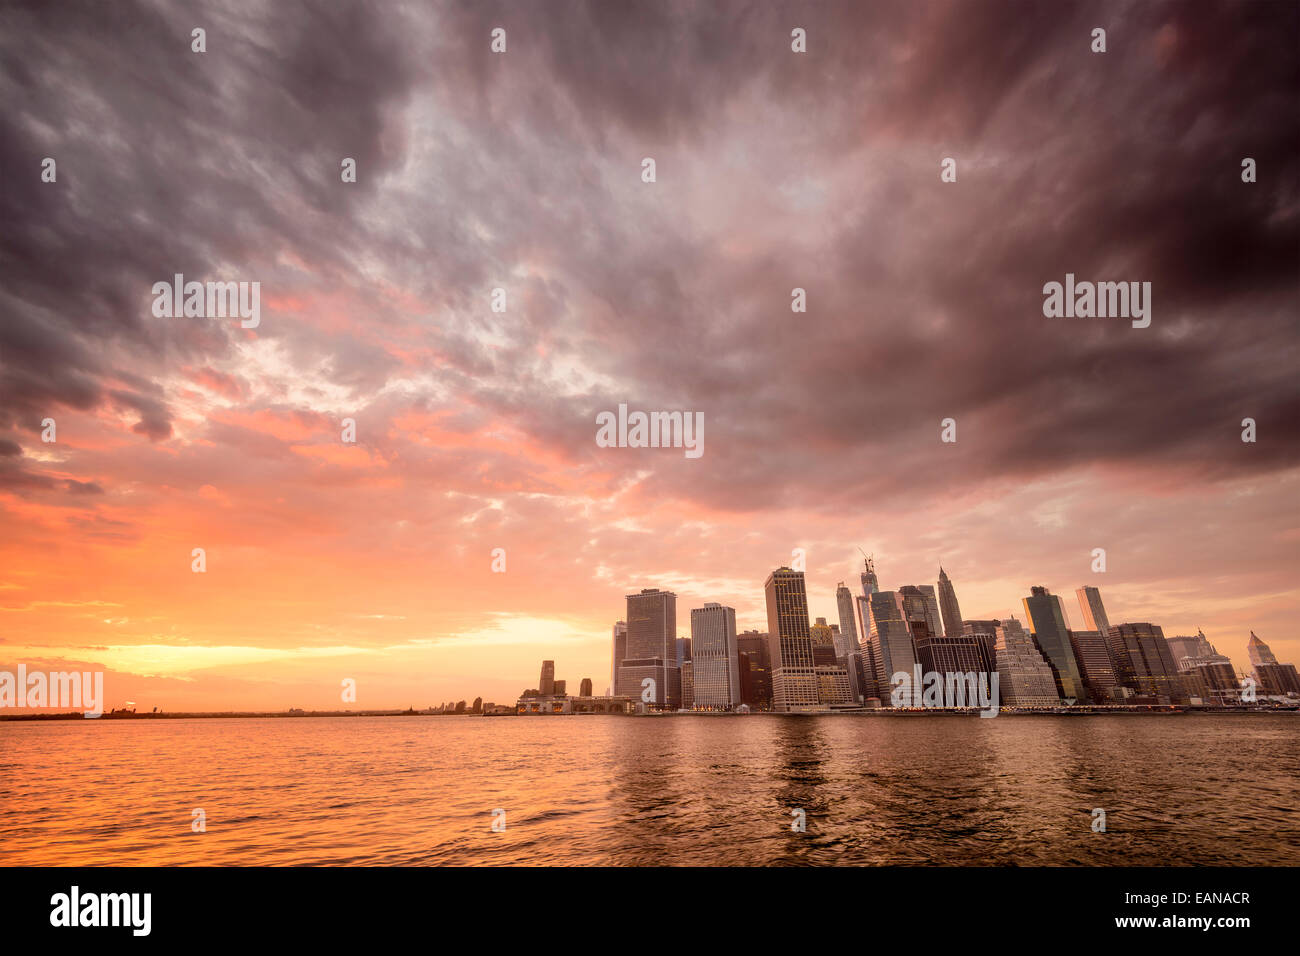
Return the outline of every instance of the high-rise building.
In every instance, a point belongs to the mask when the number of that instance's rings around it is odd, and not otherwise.
[[[1255,674],[1261,693],[1271,696],[1300,696],[1300,672],[1293,663],[1263,663],[1255,666]]]
[[[839,623],[839,639],[836,646],[837,654],[841,658],[859,650],[858,635],[854,618],[853,595],[843,581],[837,584],[836,595]]]
[[[554,661],[548,660],[543,660],[541,668],[541,673],[539,683],[539,691],[542,696],[552,696],[555,692],[555,668]]]
[[[644,699],[644,689],[652,689],[648,704],[654,709],[675,709],[680,705],[681,677],[676,658],[676,593],[645,588],[640,593],[627,595],[627,629],[625,657],[620,666],[617,693],[639,701]],[[653,685],[643,685],[647,678],[653,681]]]
[[[1188,700],[1187,689],[1179,674],[1160,627],[1146,622],[1111,625],[1107,639],[1118,682],[1134,690],[1141,697],[1157,703],[1182,703]]]
[[[1104,636],[1109,633],[1110,624],[1097,587],[1086,586],[1076,589],[1076,595],[1082,615],[1084,630],[1095,630]]]
[[[929,585],[904,586],[899,589],[899,593],[902,598],[905,617],[909,622],[923,621],[930,636],[940,636],[943,632],[938,603],[934,587]]]
[[[997,630],[1000,624],[999,620],[973,620],[961,622],[961,633],[966,636],[975,638],[979,645],[982,652],[985,665],[983,669],[990,673],[996,671],[996,640]]]
[[[828,625],[825,617],[818,617],[810,627],[809,632],[813,647],[814,661],[814,666],[820,665],[829,666],[837,664],[838,656],[835,641],[835,627]]]
[[[1180,667],[1184,659],[1203,660],[1221,657],[1199,628],[1196,635],[1178,635],[1166,638],[1172,658]]]
[[[693,670],[693,709],[724,711],[733,709],[741,703],[738,649],[734,609],[717,603],[706,603],[703,607],[691,610],[691,643]]]
[[[559,679],[553,681],[553,695],[557,697],[563,697],[567,695],[567,680]]]
[[[1300,695],[1300,674],[1294,664],[1279,663],[1268,645],[1260,639],[1251,631],[1247,649],[1261,693],[1271,696]]]
[[[871,698],[880,698],[877,691],[874,668],[870,665],[868,656],[864,651],[856,650],[845,656],[845,667],[848,672],[850,687],[850,695],[853,700],[864,703]]]
[[[772,666],[773,706],[776,711],[783,712],[818,709],[819,701],[808,614],[804,573],[784,567],[772,571],[764,585],[769,627],[769,643]]]
[[[740,653],[744,655],[748,662],[748,672],[741,664],[742,701],[754,710],[772,710],[772,694],[770,652],[767,633],[754,630],[748,630],[737,636],[737,643]]]
[[[680,667],[684,662],[692,659],[692,639],[688,637],[678,637],[675,643],[677,664]]]
[[[893,684],[893,675],[902,672],[912,677],[917,660],[911,632],[904,611],[902,595],[893,591],[877,591],[870,596],[869,646],[875,663],[877,691],[883,705],[889,706]]]
[[[1035,640],[1054,671],[1060,698],[1081,703],[1086,701],[1086,691],[1068,635],[1068,630],[1059,598],[1041,586],[1032,586],[1031,595],[1023,599],[1024,608]]]
[[[838,664],[815,666],[819,703],[825,705],[841,705],[853,703],[853,699],[850,675],[846,667]]]
[[[1112,702],[1117,698],[1118,681],[1111,661],[1107,639],[1100,632],[1093,630],[1070,631],[1069,632],[1070,643],[1084,683],[1093,702],[1098,704]]]
[[[613,627],[613,652],[611,682],[608,693],[613,696],[619,692],[619,668],[626,655],[626,645],[627,627],[625,621],[616,621]]]
[[[943,636],[955,636],[964,633],[961,614],[954,588],[944,569],[940,565],[938,585],[939,608],[942,614]]]
[[[1199,697],[1204,704],[1224,706],[1240,702],[1242,688],[1232,665],[1228,659],[1200,658],[1184,655],[1180,663],[1179,672],[1189,694]]]
[[[910,622],[918,660],[926,673],[932,672],[943,675],[952,674],[979,673],[985,670],[986,659],[978,639],[972,635],[957,634],[952,636],[930,635],[927,622],[923,621]]]
[[[1248,655],[1252,665],[1256,668],[1262,664],[1278,664],[1277,659],[1267,644],[1257,637],[1252,629],[1247,645]]]
[[[689,710],[695,708],[694,660],[686,660],[681,667],[681,685],[682,689],[681,708]]]
[[[869,600],[871,595],[880,591],[872,557],[864,555],[864,570],[859,577],[862,585],[863,596]],[[862,635],[865,637],[865,630]]]
[[[1061,703],[1054,672],[1035,642],[1023,629],[1016,619],[1012,618],[998,623],[995,638],[995,659],[999,680],[999,698],[1001,705],[1012,707],[1055,707]]]
[[[593,693],[593,686],[591,678],[583,678],[580,683],[580,696],[585,697],[591,697]]]

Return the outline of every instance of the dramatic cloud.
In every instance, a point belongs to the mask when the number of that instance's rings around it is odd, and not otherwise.
[[[1173,635],[1200,627],[1242,666],[1249,628],[1294,661],[1300,314],[1300,9],[1293,3],[1179,3],[270,3],[10,5],[0,11],[0,219],[0,632],[11,646],[262,648],[193,694],[217,705],[272,706],[264,681],[293,680],[303,705],[331,703],[335,660],[365,661],[376,705],[409,704],[411,667],[427,667],[428,699],[516,693],[549,655],[570,678],[608,674],[608,631],[630,589],[675,586],[684,611],[707,599],[735,604],[742,626],[760,627],[763,574],[806,547],[815,613],[834,618],[831,590],[853,574],[857,544],[875,552],[884,586],[933,581],[941,558],[970,617],[1017,612],[1029,585],[1101,585],[1115,620],[1153,620]],[[704,413],[706,454],[597,447],[595,415],[619,405]],[[1151,282],[1153,323],[1043,317],[1043,287],[1065,278]],[[185,280],[260,282],[262,320],[154,317],[152,285]],[[185,683],[168,670],[167,705],[184,707]],[[1107,575],[1089,572],[1091,548],[1108,549]],[[508,549],[507,573],[489,572],[492,547]],[[190,573],[194,547],[207,550],[208,574]],[[807,30],[808,53],[790,52],[792,28]],[[790,312],[793,288],[807,290],[808,313]],[[492,28],[507,30],[507,53],[489,50]],[[938,441],[944,418],[957,420],[957,443]],[[129,673],[138,657],[115,651],[110,666]],[[957,182],[940,182],[942,158],[956,159]],[[1107,29],[1107,53],[1089,50],[1096,26]],[[1239,440],[1245,417],[1257,421],[1258,442]],[[657,182],[641,182],[643,158],[656,159]],[[191,52],[193,28],[206,29],[206,53]],[[340,180],[343,158],[356,160],[357,182]],[[490,309],[495,287],[507,290],[507,312]],[[1242,182],[1243,158],[1256,160],[1258,181]]]

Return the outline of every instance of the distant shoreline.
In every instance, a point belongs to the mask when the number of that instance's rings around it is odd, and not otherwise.
[[[0,721],[27,722],[74,720],[118,721],[123,720],[232,719],[372,717],[524,717],[534,719],[605,716],[622,718],[667,717],[824,717],[829,716],[911,718],[938,717],[978,717],[979,710],[951,710],[943,709],[911,710],[891,708],[867,711],[778,714],[773,712],[754,712],[749,714],[717,713],[589,714],[509,714],[436,713],[410,710],[341,711],[211,712],[106,713],[97,718],[87,718],[80,712],[0,714]],[[1262,708],[1181,708],[1098,710],[1085,707],[1068,710],[1023,710],[1000,712],[998,717],[1109,717],[1197,715],[1232,716],[1300,714],[1300,707]]]

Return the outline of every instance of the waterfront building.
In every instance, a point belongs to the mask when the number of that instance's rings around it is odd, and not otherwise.
[[[818,710],[818,687],[811,640],[804,573],[782,566],[770,573],[764,585],[769,629],[769,646],[772,666],[773,708],[779,712]]]
[[[1024,608],[1034,639],[1051,667],[1055,676],[1059,695],[1063,700],[1083,703],[1088,697],[1069,638],[1063,610],[1058,597],[1041,586],[1032,586],[1031,595],[1023,599]]]
[[[1091,630],[1070,631],[1068,636],[1084,683],[1088,690],[1089,696],[1094,703],[1107,703],[1116,701],[1118,684],[1106,639],[1099,631]]]
[[[706,710],[731,710],[742,702],[740,688],[738,648],[734,608],[715,603],[706,603],[703,607],[691,610],[691,646],[693,669],[693,699],[690,708]]]
[[[1015,618],[998,622],[995,634],[995,659],[999,680],[999,697],[1001,705],[1012,707],[1055,707],[1061,703],[1054,673],[1037,645]]]
[[[1115,624],[1110,629],[1107,639],[1118,682],[1132,689],[1140,699],[1158,703],[1183,703],[1188,701],[1187,690],[1179,674],[1160,627],[1146,622]]]
[[[627,631],[625,657],[620,666],[617,693],[641,701],[645,690],[649,689],[651,699],[645,703],[652,710],[675,710],[680,706],[681,690],[681,677],[676,658],[676,593],[654,589],[644,589],[638,593],[627,595]],[[643,683],[648,679],[654,682],[650,686]]]
[[[772,709],[772,694],[770,652],[767,633],[754,630],[747,630],[737,636],[737,645],[740,653],[747,659],[748,669],[741,665],[742,701],[755,711],[768,711]]]

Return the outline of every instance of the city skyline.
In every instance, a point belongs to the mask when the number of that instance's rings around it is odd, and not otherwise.
[[[958,635],[983,631],[990,647],[1005,643],[999,624],[1009,624],[1014,630],[1012,639],[1027,641],[1056,674],[1062,648],[1070,648],[1072,655],[1065,682],[1057,681],[1058,696],[1086,698],[1093,689],[1096,672],[1084,663],[1099,654],[1105,668],[1106,687],[1122,683],[1112,635],[1086,628],[1114,616],[1125,633],[1154,626],[1167,642],[1164,663],[1173,672],[1179,655],[1195,647],[1203,650],[1195,656],[1228,662],[1232,669],[1231,679],[1254,672],[1260,663],[1279,663],[1271,642],[1262,641],[1251,629],[1242,647],[1243,667],[1221,649],[1226,643],[1221,636],[1217,645],[1197,627],[1188,635],[1167,629],[1153,618],[1138,622],[1139,615],[1117,615],[1105,605],[1097,584],[1077,587],[1072,602],[1044,586],[1030,585],[1021,600],[1020,613],[997,614],[990,619],[967,619],[959,622]],[[884,600],[877,611],[887,607],[885,626],[897,621],[897,635],[888,629],[884,634],[885,657],[877,662],[877,679],[900,670],[910,673],[914,666],[934,667],[944,673],[946,668],[929,659],[925,635],[952,638],[946,619],[932,635],[930,630],[938,616],[939,602],[955,608],[959,603],[957,584],[941,565],[936,573],[938,592],[930,585],[882,584],[873,557],[858,549],[864,557],[858,570],[859,588],[853,589],[838,580],[832,595],[835,611],[840,615],[834,627],[826,625],[827,617],[815,614],[809,598],[808,574],[783,566],[768,572],[767,585],[770,590],[774,576],[785,574],[788,580],[797,582],[796,606],[791,608],[795,621],[802,612],[807,625],[801,637],[807,642],[809,683],[804,692],[805,704],[817,703],[816,679],[812,675],[812,654],[816,641],[808,636],[823,624],[829,646],[832,642],[843,663],[843,652],[851,649],[840,641],[844,610],[849,607],[853,616],[847,623],[860,640],[851,652],[866,652],[861,639],[877,637],[875,620],[864,623],[863,591],[869,589]],[[628,624],[621,618],[613,623],[604,640],[604,667],[589,671],[580,666],[573,672],[579,675],[568,680],[576,687],[581,679],[580,696],[612,694],[638,698],[641,678],[648,675],[656,678],[658,706],[673,709],[669,703],[681,704],[683,691],[681,664],[682,645],[689,657],[700,614],[720,613],[722,625],[712,625],[713,654],[716,658],[718,646],[734,650],[729,667],[733,667],[737,636],[760,633],[774,654],[780,642],[770,642],[771,603],[765,598],[769,613],[762,625],[770,630],[746,627],[733,608],[715,601],[703,601],[698,608],[682,604],[684,621],[678,618],[678,593],[653,587],[626,594],[629,609],[635,604],[647,608],[633,632],[632,650],[657,656],[656,665],[628,671],[622,688],[617,683],[619,654],[628,654]],[[461,688],[449,695],[449,700],[466,699],[465,694],[487,701],[495,694],[503,700],[513,699],[511,679],[499,676],[478,682],[503,690],[482,692]],[[566,679],[557,679],[554,659],[544,659],[536,690],[543,696],[565,696]],[[711,709],[733,709],[739,701],[740,675],[722,678],[729,686],[724,695],[731,703],[724,706],[719,699]],[[889,663],[890,642],[903,650],[907,659],[896,665]],[[951,658],[955,670],[976,670],[974,665],[959,655]],[[1050,603],[1037,605],[1041,627],[1045,623],[1049,629],[1041,636],[1034,624],[1033,601]],[[1064,624],[1062,633],[1054,636],[1051,630],[1055,617],[1053,607]],[[677,662],[678,675],[668,678],[663,662]],[[436,708],[446,703],[441,698],[420,704],[416,709]],[[180,706],[169,702],[168,709],[200,712],[204,708]],[[610,674],[609,683],[603,688],[595,674]],[[355,709],[392,709],[392,703]],[[325,710],[344,710],[352,708],[321,707]],[[914,629],[918,624],[922,627],[920,638]],[[136,700],[125,702],[134,709]],[[854,687],[858,678],[849,678]],[[780,679],[772,681],[779,688]]]
[[[337,706],[340,680],[356,680],[357,706],[397,707],[477,693],[501,701],[536,679],[536,660],[561,657],[594,680],[608,668],[609,626],[629,589],[675,590],[684,611],[713,600],[735,609],[739,629],[766,628],[761,582],[797,548],[806,552],[809,615],[839,622],[835,584],[859,580],[859,544],[876,555],[886,584],[935,584],[939,565],[957,582],[963,617],[1006,618],[1035,584],[1059,594],[1075,627],[1074,588],[1099,583],[1113,618],[1158,621],[1170,635],[1203,631],[1240,666],[1251,629],[1283,659],[1299,660],[1296,497],[1300,450],[1297,344],[1300,150],[1296,4],[813,3],[796,8],[721,1],[693,4],[327,6],[308,20],[278,4],[213,6],[206,51],[191,50],[192,12],[167,6],[11,5],[0,40],[6,228],[0,240],[0,666],[104,667],[113,698],[200,709]],[[1140,283],[1151,324],[1044,313],[1044,284],[1070,277]],[[175,278],[258,285],[258,321],[159,313],[153,288]],[[624,407],[704,423],[702,451],[603,444],[598,421]],[[1110,52],[1089,50],[1097,16],[1107,21]],[[1093,550],[1106,550],[1107,573],[1092,574]],[[490,49],[498,17],[510,48]]]

